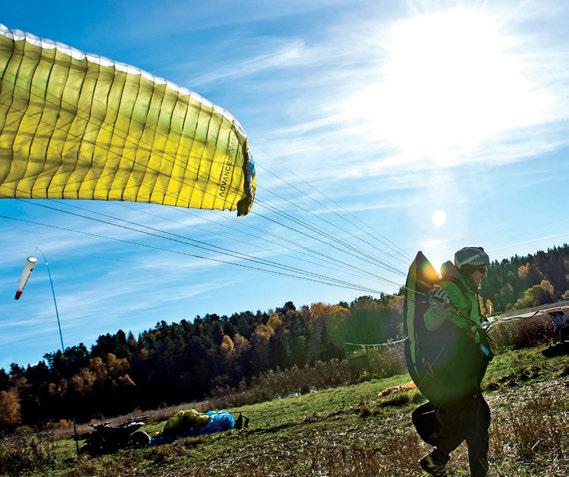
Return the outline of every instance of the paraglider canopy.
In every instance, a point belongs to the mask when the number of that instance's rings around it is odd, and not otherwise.
[[[246,136],[240,125],[230,114],[194,93],[134,67],[82,52],[64,45],[0,25],[0,197],[23,198],[61,198],[135,201],[187,207],[238,211],[238,215],[247,215],[252,205],[255,189],[255,172]]]

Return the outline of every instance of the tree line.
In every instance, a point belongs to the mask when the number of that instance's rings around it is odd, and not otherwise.
[[[227,388],[244,389],[257,376],[266,371],[305,366],[332,359],[344,359],[353,349],[348,343],[374,344],[399,339],[402,335],[402,318],[404,289],[394,295],[382,295],[378,298],[363,296],[349,303],[343,302],[333,305],[318,303],[298,308],[290,301],[275,310],[237,313],[225,317],[213,314],[173,323],[159,321],[154,328],[135,335],[120,330],[113,334],[100,335],[90,349],[81,344],[48,354],[35,365],[22,366],[13,363],[8,370],[0,369],[0,431],[9,431],[22,424],[40,426],[48,422],[73,417],[80,420],[127,413],[137,408],[147,409],[201,399]],[[569,245],[564,245],[548,251],[491,263],[481,289],[482,305],[487,314],[545,303],[569,296]]]
[[[488,268],[486,278],[482,281],[480,293],[484,301],[483,306],[487,314],[501,313],[513,309],[521,309],[542,304],[548,303],[562,299],[569,298],[569,245],[565,244],[563,246],[557,247],[525,256],[516,256],[500,261],[494,261]]]

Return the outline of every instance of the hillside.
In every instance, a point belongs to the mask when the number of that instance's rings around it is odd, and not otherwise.
[[[231,412],[245,412],[251,419],[250,429],[193,438],[181,439],[173,443],[141,450],[127,449],[114,454],[93,458],[84,456],[77,462],[74,457],[74,448],[71,440],[59,440],[54,443],[51,452],[56,460],[34,475],[72,476],[121,476],[150,475],[163,477],[184,475],[203,476],[229,475],[252,476],[282,476],[286,475],[311,476],[419,476],[417,461],[429,449],[417,437],[410,421],[410,412],[422,398],[415,391],[379,398],[376,394],[385,387],[405,383],[409,378],[407,374],[392,377],[234,408]],[[541,353],[545,346],[515,351],[511,350],[498,355],[492,363],[484,382],[485,393],[492,411],[491,448],[492,475],[515,476],[564,476],[569,466],[569,440],[566,430],[569,407],[569,357],[565,355],[547,358]],[[453,476],[466,475],[466,453],[463,445],[452,459]],[[154,423],[145,427],[148,432],[159,431],[164,423]]]
[[[69,347],[63,352],[47,353],[44,361],[25,368],[13,363],[8,373],[0,368],[0,392],[8,393],[10,400],[20,404],[11,419],[0,422],[0,431],[11,431],[22,425],[41,427],[53,422],[74,418],[80,422],[87,422],[93,418],[116,416],[140,409],[153,409],[205,398],[249,386],[261,375],[275,371],[312,366],[319,362],[348,358],[359,344],[381,343],[402,338],[403,295],[362,296],[349,303],[342,302],[332,305],[319,303],[297,307],[291,301],[273,310],[235,313],[228,317],[213,314],[173,323],[159,322],[154,329],[141,333],[138,337],[120,330],[114,334],[101,335],[89,351],[83,344]],[[560,306],[569,289],[569,245],[492,263],[481,289],[483,311],[488,315],[505,312],[510,314],[545,304]],[[547,339],[551,334],[551,327],[545,327],[540,334]]]

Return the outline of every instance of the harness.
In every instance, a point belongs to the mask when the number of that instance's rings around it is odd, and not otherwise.
[[[469,323],[478,328],[480,327],[480,324],[475,322],[471,317],[473,306],[472,301],[470,298],[472,291],[468,289],[465,285],[463,281],[456,277],[450,277],[442,279],[443,283],[444,281],[452,283],[458,287],[461,291],[463,295],[467,298],[467,305],[468,307],[466,315],[460,310],[451,304],[456,314],[460,317],[464,319]],[[480,306],[479,300],[476,300],[477,302],[479,316],[482,317],[482,312]],[[476,298],[478,296],[475,294]]]
[[[470,333],[469,333],[479,346],[481,352],[488,361],[492,361],[493,354],[490,348],[488,334],[481,328],[481,324],[472,319],[472,315],[473,305],[471,297],[473,292],[467,288],[462,280],[457,277],[451,276],[443,279],[442,281],[453,283],[460,289],[467,302],[467,311],[466,315],[460,310],[451,304],[453,310],[457,316],[461,318],[469,325]],[[478,313],[482,321],[482,313],[479,300],[476,299],[478,309]],[[478,294],[474,293],[475,298],[478,298]]]

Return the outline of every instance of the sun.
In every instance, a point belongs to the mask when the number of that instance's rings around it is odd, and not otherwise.
[[[447,220],[447,215],[445,211],[441,210],[437,210],[432,213],[431,219],[433,224],[437,227],[441,227],[446,224]]]
[[[480,10],[457,8],[442,12],[419,16],[396,23],[382,39],[382,45],[387,51],[387,59],[377,71],[377,82],[355,93],[344,106],[348,117],[358,122],[367,136],[405,152],[432,157],[448,157],[449,152],[470,151],[481,143],[505,130],[526,126],[537,120],[544,101],[526,76],[518,58],[514,53],[515,39],[501,32],[502,25],[491,16]]]

